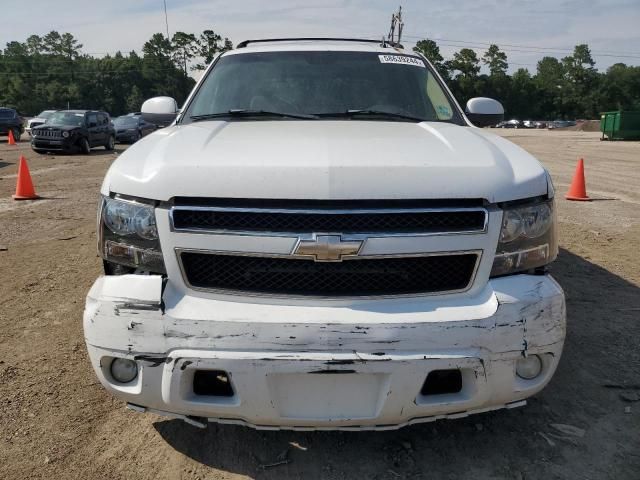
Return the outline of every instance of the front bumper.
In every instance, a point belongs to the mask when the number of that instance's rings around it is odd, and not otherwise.
[[[120,132],[116,131],[116,141],[119,142],[125,142],[129,143],[135,141],[137,136],[137,132],[132,132],[124,131]]]
[[[12,130],[12,131],[17,128],[19,128],[20,132],[23,133],[24,131],[23,129],[15,126],[9,125],[0,125],[0,135],[8,135],[9,131]]]
[[[75,147],[74,142],[76,140],[71,137],[63,138],[64,137],[56,138],[41,138],[36,136],[32,136],[31,144],[32,148],[37,150],[56,151],[64,151],[66,152],[74,150]]]
[[[168,284],[162,292],[162,277],[129,275],[99,278],[89,292],[84,318],[85,337],[91,361],[99,380],[109,391],[138,410],[148,410],[198,423],[205,420],[244,424],[260,428],[315,429],[387,429],[420,422],[521,405],[524,399],[541,390],[550,380],[560,359],[565,333],[565,307],[563,291],[551,277],[522,275],[490,280],[485,289],[472,296],[436,297],[353,301],[322,305],[272,304],[220,300],[185,295]],[[192,385],[196,370],[220,370],[228,373],[234,395],[224,397],[196,395]],[[462,387],[458,393],[425,396],[420,391],[430,370],[461,370]],[[129,384],[119,384],[112,378],[109,367],[113,357],[124,357],[137,361],[139,376]],[[515,376],[516,359],[538,353],[543,363],[542,373],[531,381]]]

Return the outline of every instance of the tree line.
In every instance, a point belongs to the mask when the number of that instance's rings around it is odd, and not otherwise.
[[[11,41],[0,53],[0,106],[11,107],[26,115],[35,115],[46,109],[102,109],[114,116],[139,110],[144,100],[153,96],[164,95],[173,96],[181,105],[196,82],[189,74],[189,70],[203,70],[217,53],[234,48],[231,41],[211,30],[205,30],[198,36],[190,33],[176,32],[170,39],[159,33],[153,35],[143,46],[140,54],[134,51],[125,54],[118,52],[100,57],[82,53],[82,44],[71,34],[52,31],[43,36],[31,35],[25,42]]]
[[[463,104],[469,99],[478,96],[492,97],[501,101],[509,118],[550,120],[559,119],[598,119],[600,112],[614,110],[640,110],[640,67],[628,66],[623,63],[616,63],[603,72],[597,70],[589,47],[585,44],[576,45],[572,54],[560,59],[547,55],[537,62],[536,72],[532,74],[527,68],[519,68],[510,76],[507,72],[509,65],[506,53],[492,43],[480,58],[474,49],[464,48],[454,54],[451,60],[444,59],[436,42],[427,38],[417,42],[414,51],[422,53],[428,58],[443,77],[458,100]],[[480,74],[483,65],[488,69],[488,74]]]
[[[170,38],[156,32],[143,46],[140,53],[135,52],[110,54],[100,57],[82,53],[82,44],[71,34],[52,31],[43,36],[32,35],[23,42],[11,41],[0,53],[0,106],[12,107],[27,115],[34,115],[45,109],[81,108],[102,109],[116,115],[138,110],[145,99],[159,95],[171,95],[181,104],[195,85],[190,70],[204,70],[217,53],[234,48],[231,41],[210,29],[198,34],[177,32]],[[640,68],[618,63],[601,72],[597,70],[589,47],[585,44],[577,45],[572,54],[560,59],[546,55],[539,61],[535,73],[521,67],[510,75],[507,54],[496,45],[490,45],[481,57],[473,49],[463,48],[445,61],[435,40],[425,39],[417,42],[414,50],[426,56],[444,78],[458,100],[463,104],[470,98],[480,96],[496,98],[502,102],[509,118],[554,119],[598,118],[600,112],[619,109],[640,110]],[[481,73],[481,66],[486,66],[487,73]]]

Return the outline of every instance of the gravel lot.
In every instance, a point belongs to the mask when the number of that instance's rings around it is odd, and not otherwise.
[[[84,479],[361,478],[382,479],[415,478],[532,479],[543,478],[640,479],[640,205],[640,143],[600,142],[598,133],[578,132],[507,130],[498,132],[532,152],[551,170],[559,195],[561,254],[552,271],[567,292],[568,334],[564,355],[553,382],[524,408],[410,427],[394,432],[372,433],[323,432],[319,433],[259,432],[241,427],[212,425],[203,431],[179,422],[131,412],[108,395],[97,382],[86,356],[81,321],[85,294],[101,269],[95,246],[95,218],[99,187],[105,171],[117,154],[98,149],[88,156],[37,156],[25,140],[14,148],[0,142],[0,479]],[[41,201],[17,203],[10,198],[15,188],[18,155],[26,154]],[[568,202],[563,199],[579,156],[585,159],[590,202]]]

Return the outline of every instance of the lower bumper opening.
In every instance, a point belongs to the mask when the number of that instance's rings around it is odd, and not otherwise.
[[[226,372],[219,370],[198,370],[194,372],[193,383],[193,390],[194,394],[199,396],[220,397],[234,397],[234,391],[229,376]]]
[[[456,369],[448,369],[446,370],[434,370],[429,373],[421,389],[421,395],[426,396],[448,394],[453,394],[461,392],[462,388],[462,374],[460,370]]]

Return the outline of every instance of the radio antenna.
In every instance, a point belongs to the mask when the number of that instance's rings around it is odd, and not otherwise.
[[[389,44],[394,45],[400,45],[402,33],[404,25],[402,18],[402,8],[403,7],[399,6],[398,12],[392,14],[391,21],[391,25],[390,30],[388,36],[388,40]],[[396,38],[396,29],[397,31],[397,41]]]

